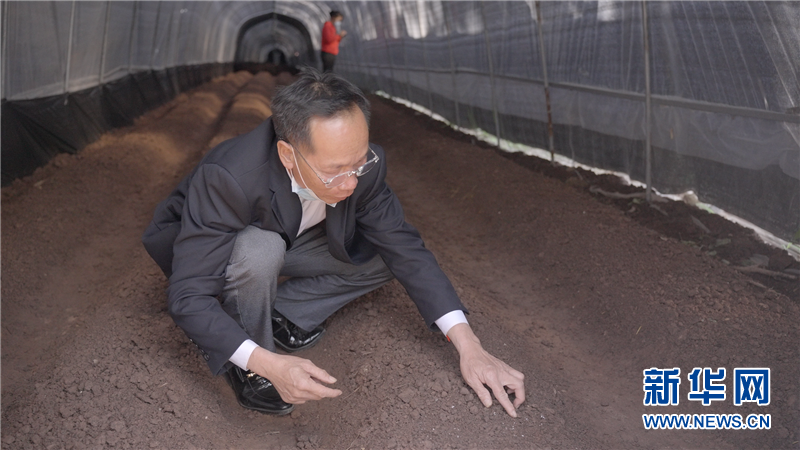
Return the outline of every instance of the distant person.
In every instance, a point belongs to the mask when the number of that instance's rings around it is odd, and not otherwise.
[[[338,11],[331,11],[329,21],[325,22],[322,31],[321,57],[323,65],[323,72],[329,72],[333,71],[336,56],[339,52],[339,42],[347,35],[347,31],[340,31],[343,15]]]
[[[215,146],[158,208],[142,239],[146,249],[169,278],[168,307],[171,316],[197,346],[214,374],[225,374],[241,407],[278,415],[290,413],[295,404],[341,395],[342,391],[326,386],[337,380],[307,359],[276,353],[276,345],[289,354],[315,345],[324,333],[323,321],[349,302],[397,278],[406,289],[429,328],[441,330],[459,353],[462,375],[486,407],[492,404],[490,389],[509,415],[516,417],[516,409],[525,399],[523,375],[484,350],[467,322],[464,308],[455,290],[414,227],[407,223],[398,198],[385,182],[387,167],[384,149],[369,142],[369,104],[362,91],[338,75],[307,69],[296,82],[280,90],[271,103],[273,116],[248,133]],[[279,276],[291,277],[279,283]]]

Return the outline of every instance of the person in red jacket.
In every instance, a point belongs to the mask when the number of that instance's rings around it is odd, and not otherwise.
[[[324,72],[332,72],[336,56],[339,51],[339,42],[347,35],[346,31],[337,32],[343,19],[343,15],[338,11],[331,11],[330,15],[331,19],[324,24],[322,31],[321,58]]]

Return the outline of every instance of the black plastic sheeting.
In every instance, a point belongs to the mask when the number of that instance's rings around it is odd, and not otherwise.
[[[105,132],[111,129],[132,124],[135,118],[152,109],[165,103],[180,93],[232,71],[231,63],[175,67],[158,71],[145,71],[133,73],[108,83],[80,91],[48,97],[18,101],[2,101],[1,119],[2,143],[2,185],[6,186],[16,179],[30,174],[60,152],[75,153],[96,140]]]

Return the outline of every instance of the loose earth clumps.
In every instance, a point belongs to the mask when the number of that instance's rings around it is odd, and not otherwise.
[[[224,380],[210,376],[205,363],[165,311],[167,282],[138,242],[154,208],[212,145],[253,128],[269,114],[269,100],[277,85],[292,82],[289,75],[235,73],[189,92],[141,118],[135,125],[109,133],[77,155],[60,155],[48,166],[2,190],[2,448],[408,448],[790,448],[798,441],[798,300],[791,287],[771,289],[766,279],[738,272],[705,249],[669,234],[677,225],[660,229],[610,200],[598,200],[581,181],[561,182],[578,176],[544,176],[505,157],[407,109],[373,96],[372,139],[387,149],[390,183],[402,200],[409,221],[417,226],[471,311],[469,319],[486,348],[526,374],[527,399],[514,420],[497,404],[484,409],[462,380],[455,351],[440,334],[428,332],[402,287],[395,281],[333,315],[321,344],[301,354],[339,378],[340,398],[299,406],[289,418],[268,417],[239,407]],[[694,367],[771,367],[771,405],[734,407],[732,400],[705,406],[687,400],[688,382],[684,377],[679,407],[643,407],[643,369],[681,367],[683,376]],[[640,417],[646,413],[771,413],[772,428],[760,431],[645,431]],[[728,238],[722,224],[701,217],[715,240]]]

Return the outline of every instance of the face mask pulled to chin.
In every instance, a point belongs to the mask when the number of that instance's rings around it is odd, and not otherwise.
[[[292,192],[297,194],[301,199],[312,201],[322,201],[311,189],[301,187],[296,181],[291,171],[287,170],[287,174],[289,175],[291,182],[292,188]]]
[[[311,189],[306,188],[302,188],[298,186],[297,187],[293,186],[293,192],[297,194],[301,199],[312,201],[322,201]]]

